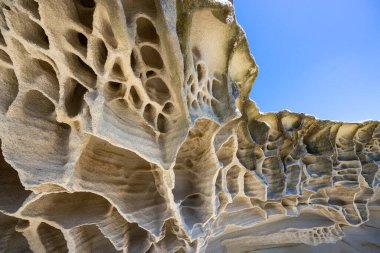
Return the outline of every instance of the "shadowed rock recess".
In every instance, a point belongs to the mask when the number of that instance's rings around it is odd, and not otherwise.
[[[283,111],[276,113],[261,113],[248,95],[259,69],[249,51],[245,34],[236,22],[232,1],[222,0],[0,0],[0,252],[297,252],[380,252],[380,122],[346,123],[320,120],[308,115]]]

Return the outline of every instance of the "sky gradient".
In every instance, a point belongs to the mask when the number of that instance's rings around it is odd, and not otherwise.
[[[246,32],[251,51],[259,67],[259,74],[252,89],[250,96],[257,104],[262,112],[269,112],[287,109],[294,112],[302,112],[313,115],[321,119],[327,119],[350,122],[357,122],[369,119],[380,120],[380,0],[234,0],[237,20]]]

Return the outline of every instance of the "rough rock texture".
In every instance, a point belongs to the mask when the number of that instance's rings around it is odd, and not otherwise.
[[[380,202],[380,123],[373,121],[354,124],[319,120],[307,115],[287,112],[261,114],[248,96],[258,68],[249,52],[244,33],[236,22],[231,1],[222,0],[193,1],[183,0],[0,0],[0,137],[1,141],[0,170],[0,252],[273,252],[380,252]]]

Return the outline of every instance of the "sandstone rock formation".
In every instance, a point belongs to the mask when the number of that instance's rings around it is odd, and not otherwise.
[[[258,69],[249,51],[244,33],[236,22],[232,2],[224,0],[0,0],[0,231],[0,252],[282,252],[379,252],[380,205],[380,123],[373,121],[355,124],[318,120],[311,116],[284,111],[277,113],[260,113],[248,96]]]

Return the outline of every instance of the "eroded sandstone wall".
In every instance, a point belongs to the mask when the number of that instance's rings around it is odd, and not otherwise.
[[[375,121],[359,123],[346,123],[318,120],[311,116],[286,111],[262,114],[248,96],[258,69],[249,51],[244,33],[236,22],[232,3],[228,1],[152,0],[0,0],[0,242],[0,252],[250,252],[377,252],[379,248],[379,210],[380,123]]]

